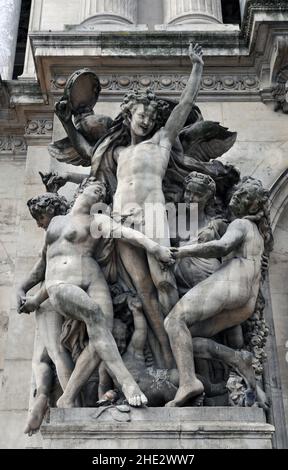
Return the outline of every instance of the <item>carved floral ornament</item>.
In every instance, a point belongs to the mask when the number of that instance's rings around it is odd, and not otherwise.
[[[186,86],[189,76],[185,74],[178,74],[151,74],[143,75],[139,74],[131,75],[120,75],[108,74],[100,77],[100,82],[102,89],[102,93],[114,91],[124,92],[127,90],[149,88],[155,91],[162,92],[168,91],[182,92]],[[257,91],[261,88],[257,77],[253,75],[246,75],[229,75],[223,76],[211,75],[207,75],[203,77],[201,82],[200,91],[207,91],[216,92],[223,91],[230,92]],[[67,79],[65,76],[57,76],[51,80],[51,87],[52,91],[62,91],[66,85]]]
[[[51,134],[53,129],[53,124],[52,120],[39,119],[37,120],[29,120],[25,130],[27,136],[28,135],[44,135]]]
[[[0,136],[0,153],[2,154],[6,153],[11,154],[25,154],[27,150],[27,144],[25,140],[22,136],[18,136],[14,135],[16,136]]]

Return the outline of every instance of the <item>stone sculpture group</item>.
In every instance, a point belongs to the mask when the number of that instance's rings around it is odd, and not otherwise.
[[[188,47],[193,69],[179,102],[160,99],[150,90],[132,90],[123,100],[120,113],[116,119],[93,113],[100,91],[99,78],[89,69],[77,71],[68,80],[64,95],[56,105],[55,111],[67,134],[66,138],[49,145],[51,156],[64,164],[91,167],[90,174],[68,172],[41,174],[47,192],[28,201],[31,215],[46,232],[41,257],[18,289],[18,313],[36,312],[36,337],[33,364],[35,395],[25,432],[31,434],[39,429],[48,407],[104,406],[125,403],[131,406],[227,406],[232,404],[226,384],[233,376],[242,379],[243,393],[238,405],[267,407],[267,402],[261,381],[261,367],[253,354],[246,325],[252,322],[255,314],[263,316],[264,304],[261,289],[273,243],[269,219],[268,193],[259,181],[248,176],[241,177],[236,167],[223,164],[219,158],[233,146],[237,135],[217,123],[203,119],[200,109],[195,106],[203,69],[202,48],[192,44]],[[71,202],[58,192],[69,181],[79,185]],[[32,297],[26,294],[39,283],[40,287]],[[268,335],[263,319],[263,337]]]

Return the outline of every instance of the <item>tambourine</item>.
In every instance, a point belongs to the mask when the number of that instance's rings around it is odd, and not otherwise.
[[[101,90],[100,82],[98,76],[94,72],[87,68],[76,71],[69,78],[66,84],[63,98],[68,100],[70,104],[71,108],[73,114],[76,115],[83,112],[92,111],[98,100],[99,95]]]

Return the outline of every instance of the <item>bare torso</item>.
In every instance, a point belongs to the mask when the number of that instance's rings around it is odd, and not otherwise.
[[[171,144],[166,133],[165,129],[160,129],[151,139],[129,147],[119,150],[118,159],[117,178],[118,184],[114,199],[113,209],[115,216],[119,215],[124,216],[135,213],[139,214],[139,208],[144,209],[144,205],[148,203],[157,204],[155,203],[165,204],[165,199],[162,188],[162,182],[168,165],[171,148]]]
[[[102,275],[99,267],[93,256],[97,240],[92,237],[90,231],[91,220],[89,215],[77,216],[70,215],[54,217],[49,226],[47,233],[47,251],[46,284],[47,290],[52,285],[63,283],[68,283],[76,285],[86,290],[96,277]]]

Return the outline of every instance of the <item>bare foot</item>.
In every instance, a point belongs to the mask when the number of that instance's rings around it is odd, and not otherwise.
[[[24,430],[24,433],[29,435],[30,436],[31,436],[38,431],[41,425],[48,407],[48,400],[47,396],[42,394],[37,397],[34,405],[30,413],[29,414],[26,426]]]
[[[57,404],[57,408],[74,408],[75,406],[75,405],[74,401],[71,401],[66,398],[64,394],[58,399],[56,406]]]
[[[180,407],[184,405],[188,401],[192,398],[203,394],[204,390],[204,387],[201,381],[196,378],[191,384],[179,387],[179,388],[174,399],[166,404],[165,406],[168,407]]]
[[[122,386],[122,390],[127,400],[130,405],[135,407],[139,407],[147,405],[148,401],[146,397],[141,391],[137,384],[131,384],[125,385],[125,384]]]

